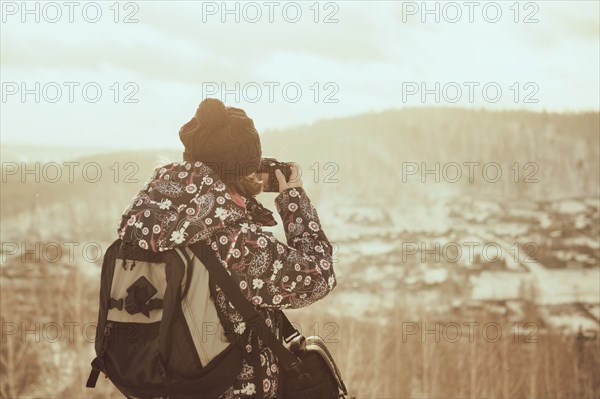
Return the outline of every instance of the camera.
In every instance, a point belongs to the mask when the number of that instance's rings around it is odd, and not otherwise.
[[[291,174],[291,166],[287,163],[278,161],[274,158],[262,158],[261,163],[257,172],[259,175],[266,174],[267,178],[263,184],[265,192],[279,192],[279,184],[275,172],[278,168],[282,172],[285,177],[286,181],[289,181]]]

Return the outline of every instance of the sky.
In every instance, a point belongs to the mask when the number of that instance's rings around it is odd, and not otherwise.
[[[3,1],[0,45],[2,94],[0,117],[0,144],[37,146],[134,148],[181,147],[177,134],[180,126],[191,118],[202,98],[214,97],[247,111],[261,133],[324,119],[410,106],[459,106],[492,109],[518,109],[564,112],[599,110],[600,9],[598,1],[398,2],[351,1],[343,2],[194,2],[190,1],[84,2],[27,2]]]

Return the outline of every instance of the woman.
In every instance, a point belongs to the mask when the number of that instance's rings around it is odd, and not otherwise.
[[[180,138],[185,148],[183,162],[169,164],[158,168],[123,216],[119,231],[120,238],[142,248],[158,252],[176,248],[184,248],[202,240],[208,240],[220,261],[230,272],[242,292],[257,308],[270,327],[277,332],[280,322],[276,316],[277,308],[300,308],[311,304],[324,296],[335,287],[331,245],[321,227],[317,213],[304,190],[295,163],[289,181],[278,171],[279,193],[275,199],[276,208],[282,218],[288,244],[279,241],[269,232],[263,230],[263,226],[272,226],[276,224],[271,212],[262,206],[254,197],[262,191],[263,183],[257,175],[262,155],[260,139],[252,121],[242,109],[230,107],[215,99],[206,99],[200,105],[193,118],[180,129]],[[276,398],[280,387],[280,369],[273,353],[244,323],[242,317],[231,305],[218,286],[210,284],[207,273],[194,273],[194,300],[207,307],[204,323],[213,315],[227,336],[219,338],[209,334],[195,341],[204,366],[235,340],[242,339],[249,356],[235,382],[220,398],[250,397]]]

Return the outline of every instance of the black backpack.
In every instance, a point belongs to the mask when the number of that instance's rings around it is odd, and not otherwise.
[[[252,364],[240,339],[226,343],[216,356],[203,365],[194,340],[194,328],[189,316],[195,310],[185,306],[197,263],[192,262],[189,251],[200,259],[210,274],[211,281],[218,285],[245,320],[277,356],[283,371],[280,393],[285,398],[341,398],[348,394],[334,360],[319,337],[302,337],[280,310],[282,328],[281,335],[292,351],[288,350],[267,325],[254,307],[243,295],[208,245],[203,242],[192,245],[184,249],[175,249],[159,253],[142,249],[118,239],[108,248],[104,256],[101,275],[99,311],[95,345],[96,354],[86,386],[93,389],[101,371],[127,398],[218,398],[234,383],[241,370],[243,359]],[[225,334],[230,337],[236,334]]]

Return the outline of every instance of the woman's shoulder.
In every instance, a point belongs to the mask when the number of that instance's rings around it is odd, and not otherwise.
[[[172,161],[170,162],[162,163],[155,166],[154,171],[157,171],[163,173],[170,171],[176,170],[187,171],[196,170],[204,165],[202,162],[177,161]]]
[[[205,163],[198,161],[193,162],[187,161],[176,161],[165,163],[155,167],[151,175],[151,179],[160,179],[165,180],[182,179],[191,177],[195,179],[205,179],[210,182],[216,182],[220,180],[219,176],[209,167]]]

